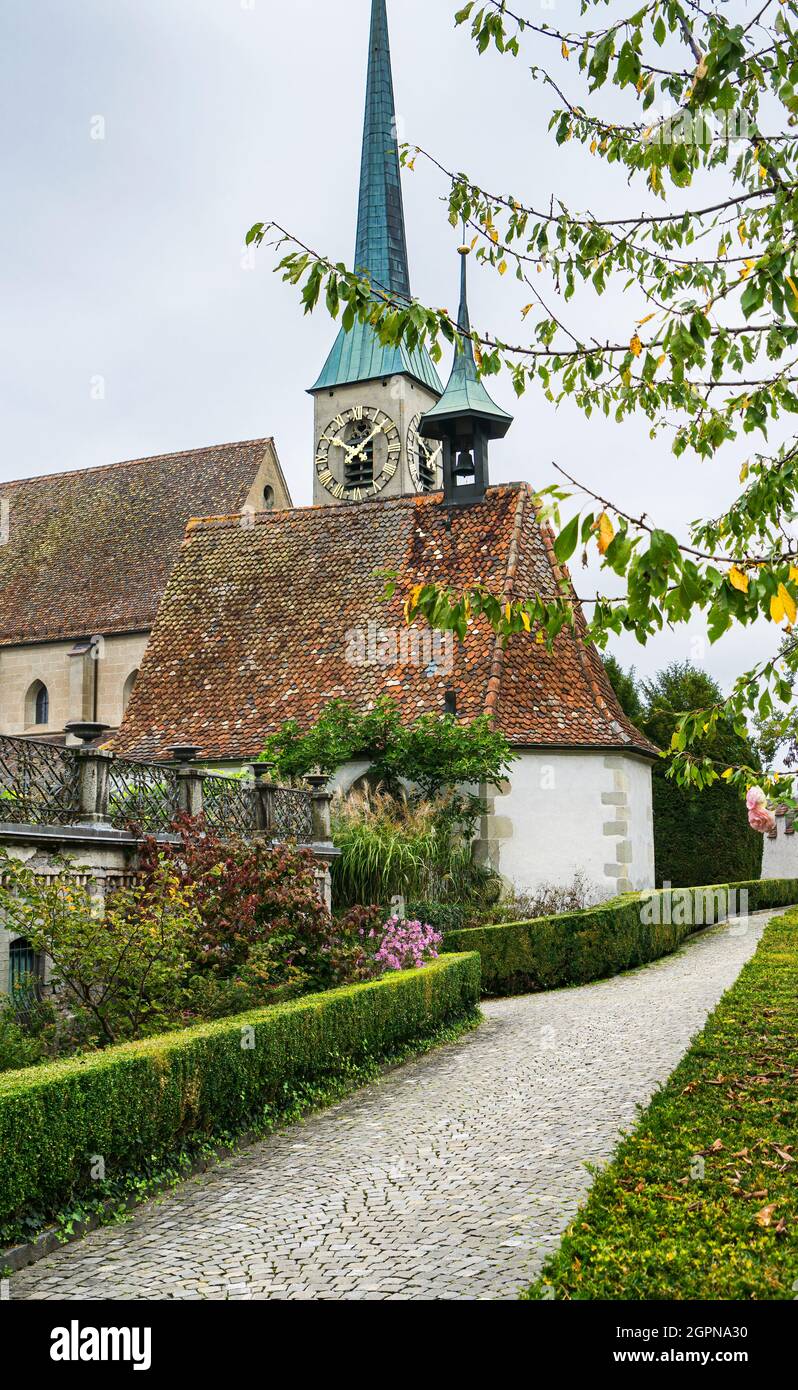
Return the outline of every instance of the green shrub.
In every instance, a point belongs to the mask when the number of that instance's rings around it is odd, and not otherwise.
[[[444,934],[478,925],[478,918],[482,913],[471,905],[455,902],[444,902],[433,900],[417,900],[406,903],[406,917],[432,926]]]
[[[15,1017],[12,1009],[0,1001],[0,1072],[32,1066],[41,1060],[43,1051],[40,1041],[22,1026]]]
[[[795,1297],[798,1255],[792,1234],[798,1222],[798,1186],[794,1153],[798,1115],[798,911],[770,921],[757,951],[720,1003],[665,1087],[658,1092],[631,1135],[623,1140],[612,1163],[597,1178],[586,1201],[526,1297],[589,1300],[789,1300]],[[704,1159],[704,1176],[693,1176],[696,1155]]]
[[[592,908],[527,921],[445,932],[442,952],[478,950],[482,965],[482,988],[485,995],[507,995],[583,983],[641,965],[674,950],[693,929],[692,922],[721,920],[726,914],[728,891],[747,891],[749,911],[798,902],[798,880],[755,880],[749,882],[672,891],[670,914],[662,909],[667,898],[666,891],[628,894]],[[656,916],[675,920],[649,920]],[[704,909],[699,920],[697,907]]]
[[[102,1156],[107,1177],[147,1172],[154,1162],[186,1146],[264,1123],[289,1111],[299,1090],[348,1076],[360,1066],[389,1058],[409,1043],[419,1043],[448,1025],[473,1016],[479,997],[479,958],[474,954],[438,960],[421,969],[387,975],[373,982],[345,987],[178,1032],[108,1048],[100,1053],[0,1075],[0,1152],[3,1156],[0,1190],[0,1225],[25,1212],[52,1213],[75,1196],[97,1191],[90,1177],[91,1155]]]
[[[761,871],[764,837],[747,824],[745,807],[736,788],[720,783],[700,791],[680,786],[666,776],[666,764],[656,764],[653,770],[652,783],[656,876],[658,885],[668,882],[674,886],[692,886],[706,881],[727,882],[733,879],[755,879]]]

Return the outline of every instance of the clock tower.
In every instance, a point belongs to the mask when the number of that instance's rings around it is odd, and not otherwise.
[[[443,388],[427,350],[383,346],[371,326],[356,321],[349,334],[341,329],[319,377],[310,391],[314,398],[314,503],[351,502],[436,490],[442,486],[442,449],[439,441],[422,436],[418,427],[422,416],[440,399]],[[368,68],[354,268],[394,297],[410,300],[410,288],[387,20],[385,0],[372,0]]]

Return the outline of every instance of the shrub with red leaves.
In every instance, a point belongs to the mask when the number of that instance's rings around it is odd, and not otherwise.
[[[193,885],[193,900],[199,910],[202,924],[195,952],[195,966],[201,971],[215,972],[219,977],[230,978],[247,964],[252,948],[267,948],[274,985],[303,976],[309,988],[323,988],[338,982],[333,977],[331,954],[332,922],[317,890],[312,853],[283,844],[276,846],[240,840],[222,840],[199,822],[182,816],[175,825],[181,845],[166,846],[153,839],[145,840],[139,862],[145,881],[153,879],[159,858],[167,858],[182,882]]]

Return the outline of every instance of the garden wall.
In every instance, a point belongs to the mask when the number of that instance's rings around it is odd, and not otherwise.
[[[91,1170],[101,1157],[107,1179],[149,1171],[154,1163],[189,1147],[278,1119],[296,1105],[298,1094],[322,1096],[325,1085],[357,1076],[358,1068],[383,1061],[474,1014],[479,1000],[479,958],[475,953],[444,957],[420,969],[390,974],[372,982],[339,989],[84,1056],[0,1075],[0,1227],[24,1212],[51,1215],[76,1195],[99,1192]]]
[[[449,931],[444,934],[443,952],[479,951],[482,965],[482,990],[485,995],[508,995],[584,983],[644,964],[675,949],[696,928],[746,911],[742,892],[747,892],[747,911],[798,903],[798,879],[771,879],[732,884],[628,894],[590,909],[522,922]]]

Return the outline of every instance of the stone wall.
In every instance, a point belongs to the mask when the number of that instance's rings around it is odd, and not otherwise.
[[[20,829],[0,826],[0,848],[11,857],[19,860],[44,878],[51,878],[63,870],[63,865],[56,865],[55,860],[62,856],[70,859],[76,883],[88,886],[93,895],[103,902],[107,892],[135,879],[138,840],[124,832],[97,832],[66,827],[57,830],[46,827]],[[0,925],[0,995],[8,990],[9,947],[19,934]],[[44,977],[48,978],[49,968],[45,962]]]
[[[125,687],[130,677],[141,665],[149,634],[142,632],[107,637],[88,648],[86,641],[71,640],[6,646],[0,650],[0,734],[20,734],[37,735],[61,732],[69,719],[96,720],[116,728],[121,724]],[[30,721],[30,711],[26,709],[26,697],[37,680],[47,687],[49,698],[49,717],[46,725],[37,725]]]
[[[102,904],[108,892],[136,881],[139,840],[127,832],[76,827],[14,827],[0,824],[0,850],[21,861],[42,877],[52,878],[64,872],[63,859],[68,857],[76,883],[88,887],[91,894]],[[331,845],[313,844],[312,848],[316,862],[315,876],[318,895],[330,909],[331,903],[330,862],[335,853]],[[8,992],[9,974],[9,948],[19,933],[6,929],[0,922],[0,994]],[[158,839],[164,843],[176,843],[176,837],[161,835]],[[44,963],[45,983],[49,975],[49,963]]]

